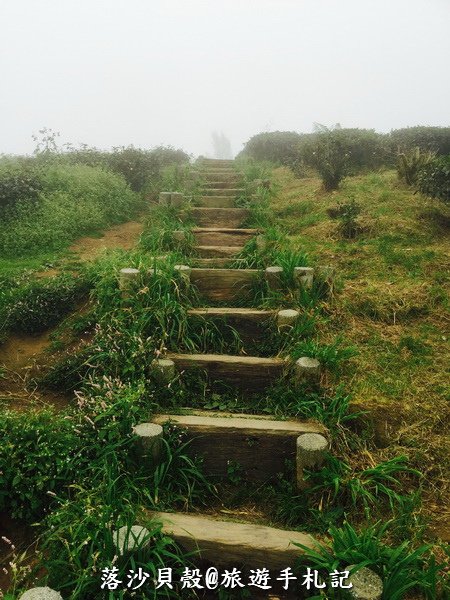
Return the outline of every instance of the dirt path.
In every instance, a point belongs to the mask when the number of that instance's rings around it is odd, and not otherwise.
[[[61,394],[38,392],[32,384],[32,380],[45,366],[51,360],[46,351],[50,345],[50,337],[51,329],[39,335],[35,336],[20,334],[11,334],[5,342],[0,345],[0,412],[3,405],[14,410],[26,410],[31,406],[51,404],[57,408],[62,408],[67,405],[69,398]],[[69,249],[80,261],[88,261],[93,259],[105,249],[112,249],[116,248],[129,250],[135,247],[143,230],[143,224],[141,219],[120,224],[105,231],[102,237],[83,237],[76,241]],[[42,278],[54,277],[59,274],[63,267],[56,269],[50,269],[35,273],[35,277]]]
[[[98,254],[105,249],[109,249],[118,248],[126,250],[130,250],[136,245],[143,230],[143,223],[140,221],[130,221],[111,228],[104,232],[104,236],[100,238],[92,237],[83,237],[76,241],[68,250],[78,255],[81,260],[91,260]]]

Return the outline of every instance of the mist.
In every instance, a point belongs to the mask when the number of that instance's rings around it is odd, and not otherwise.
[[[1,76],[0,113],[0,153],[31,153],[35,146],[31,135],[46,126],[61,133],[60,142],[84,143],[104,149],[129,144],[145,148],[163,144],[181,148],[195,155],[236,155],[251,136],[262,131],[284,130],[311,131],[314,122],[387,131],[410,125],[449,125],[450,85],[448,76],[450,4],[447,0],[251,0],[242,1],[190,0],[40,0],[3,1],[0,7],[0,58]]]

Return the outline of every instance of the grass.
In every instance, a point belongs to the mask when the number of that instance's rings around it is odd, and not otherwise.
[[[91,293],[88,311],[65,322],[51,338],[58,357],[39,384],[75,392],[75,406],[61,412],[42,410],[22,414],[6,411],[0,430],[0,471],[3,479],[0,507],[30,521],[40,520],[37,563],[47,568],[43,581],[78,600],[95,598],[99,579],[93,574],[114,559],[113,528],[145,523],[154,539],[150,550],[140,549],[134,559],[118,559],[119,572],[151,563],[152,578],[158,565],[177,566],[193,558],[180,551],[147,516],[147,510],[195,510],[248,507],[256,522],[310,531],[326,541],[306,556],[308,564],[326,572],[352,564],[372,567],[385,581],[384,600],[407,598],[410,592],[419,592],[426,598],[437,598],[442,587],[439,549],[426,543],[426,521],[443,500],[447,481],[444,436],[444,343],[439,319],[445,306],[445,264],[439,219],[426,220],[424,210],[442,210],[436,205],[425,207],[388,172],[348,178],[339,193],[324,195],[316,178],[295,179],[286,169],[276,169],[272,188],[259,186],[256,203],[251,197],[253,180],[267,178],[267,166],[245,163],[243,205],[250,207],[250,224],[265,228],[266,246],[250,242],[241,254],[246,267],[283,266],[282,291],[272,293],[260,278],[245,305],[274,308],[296,307],[301,314],[295,326],[281,335],[271,320],[264,325],[261,342],[247,340],[226,320],[189,320],[187,310],[205,303],[174,271],[174,264],[188,264],[194,255],[189,214],[182,218],[172,209],[153,205],[149,211],[140,245],[135,251],[110,251],[88,266],[78,268],[80,280]],[[332,453],[321,468],[307,473],[307,489],[299,495],[291,462],[275,481],[251,489],[244,484],[239,463],[230,461],[227,480],[212,483],[203,475],[201,464],[178,429],[167,428],[161,464],[142,463],[131,427],[157,412],[182,412],[185,407],[316,420],[328,427]],[[286,376],[264,392],[243,394],[224,382],[211,383],[202,371],[181,373],[169,385],[152,378],[151,360],[170,351],[241,353],[319,358],[324,370],[321,381],[294,387]],[[68,284],[65,274],[51,283],[29,282],[27,274],[12,280],[9,273],[4,279],[3,311],[18,310],[12,330],[32,316],[32,308],[41,297],[49,301],[31,323],[31,329],[49,327],[51,317],[58,321],[72,299],[64,294]],[[353,197],[362,207],[356,239],[345,240],[326,210]],[[176,167],[166,172],[164,184],[173,190],[199,192],[188,169]],[[293,268],[298,265],[315,267],[315,281],[311,291],[294,287]],[[119,287],[119,270],[124,267],[138,267],[140,275],[126,294]],[[12,593],[20,593],[29,574],[25,566],[14,575]],[[81,335],[85,337],[75,354],[70,343]],[[173,242],[173,231],[185,232],[182,243]],[[422,507],[419,498],[422,481],[427,502]],[[335,278],[319,268],[332,265]],[[385,526],[374,521],[391,519]]]
[[[422,197],[400,183],[394,170],[347,178],[338,192],[327,194],[322,193],[320,180],[315,177],[296,179],[287,169],[279,168],[273,173],[280,191],[271,201],[271,207],[277,219],[278,226],[289,233],[290,242],[309,254],[315,264],[333,266],[340,288],[337,301],[326,302],[328,318],[316,321],[316,333],[323,343],[331,342],[337,334],[345,336],[346,342],[359,353],[351,362],[352,368],[343,371],[339,379],[354,399],[352,405],[361,410],[370,410],[377,443],[389,445],[409,455],[412,447],[425,449],[419,459],[411,458],[432,485],[424,493],[429,496],[428,515],[439,520],[439,504],[449,497],[448,460],[442,452],[441,446],[448,419],[448,406],[445,399],[447,339],[441,318],[449,303],[444,288],[448,279],[444,273],[449,247],[445,234],[448,212],[442,203]],[[353,197],[363,207],[359,219],[362,231],[355,240],[345,240],[340,237],[336,224],[327,215],[328,208]]]

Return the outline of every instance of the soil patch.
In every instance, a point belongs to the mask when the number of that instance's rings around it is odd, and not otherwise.
[[[75,253],[83,260],[89,260],[93,258],[100,252],[105,249],[114,248],[120,248],[126,250],[130,250],[136,245],[143,230],[143,223],[139,221],[130,221],[106,230],[102,238],[84,237],[79,239],[68,249],[72,252]]]

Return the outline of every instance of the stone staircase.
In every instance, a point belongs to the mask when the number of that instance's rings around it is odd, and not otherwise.
[[[190,285],[195,286],[205,305],[188,311],[191,319],[220,320],[248,333],[271,320],[277,320],[280,311],[235,306],[265,274],[261,270],[225,268],[231,258],[237,255],[247,241],[259,233],[256,229],[242,228],[250,212],[234,205],[244,190],[238,186],[240,179],[232,161],[204,159],[201,175],[204,184],[199,205],[185,212],[196,224],[193,230],[198,267],[185,269]],[[182,427],[192,441],[192,450],[204,456],[204,467],[207,474],[216,477],[226,477],[230,462],[239,463],[244,484],[267,482],[284,470],[287,458],[297,462],[297,485],[300,490],[303,484],[303,467],[319,464],[327,447],[326,431],[321,425],[294,420],[278,421],[265,415],[238,415],[192,410],[186,415],[163,414],[155,416],[152,422],[136,427],[144,452],[153,452],[162,433],[161,425],[169,421]],[[292,567],[301,550],[291,543],[298,542],[313,547],[311,536],[295,531],[287,531],[243,522],[238,523],[216,518],[208,514],[158,513],[156,517],[163,521],[163,530],[188,550],[198,549],[200,557],[216,565],[241,566],[248,569]],[[154,362],[162,377],[169,383],[176,373],[192,369],[205,370],[211,380],[220,380],[249,392],[260,391],[281,377],[289,365],[280,357],[240,356],[208,354],[169,353],[165,358]],[[227,303],[227,306],[215,306],[209,304]]]

